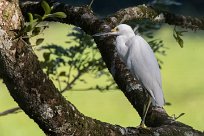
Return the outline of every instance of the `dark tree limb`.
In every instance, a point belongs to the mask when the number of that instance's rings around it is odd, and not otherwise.
[[[0,70],[4,81],[11,95],[25,113],[36,122],[43,131],[48,135],[55,135],[59,136],[70,135],[92,135],[96,136],[107,135],[113,136],[118,135],[166,135],[170,136],[179,135],[186,135],[190,134],[195,135],[203,135],[203,133],[195,130],[191,127],[171,119],[163,109],[155,109],[151,107],[146,120],[146,124],[151,127],[150,129],[124,128],[119,126],[101,122],[99,121],[85,116],[81,113],[69,102],[63,97],[53,84],[51,80],[43,73],[38,60],[32,49],[26,42],[21,39],[11,40],[15,35],[15,33],[8,30],[19,29],[22,21],[20,18],[16,23],[16,20],[12,20],[15,13],[11,12],[11,17],[7,21],[0,13],[0,19],[8,23],[1,26],[0,33]],[[109,70],[112,74],[116,82],[120,88],[127,97],[133,106],[141,116],[145,97],[146,97],[144,92],[138,81],[134,79],[128,70],[115,52],[113,43],[114,39],[113,37],[103,38],[105,37],[100,37],[95,40],[103,58]],[[67,18],[59,21],[66,23],[70,23],[81,27],[86,32],[89,34],[94,34],[103,31],[109,31],[114,25],[113,20],[100,20],[95,16],[91,10],[86,7],[74,7],[63,4],[59,4],[55,6],[55,11],[63,11],[67,14]],[[13,10],[18,10],[18,0],[14,0],[8,3],[14,6]],[[2,0],[0,3],[6,4],[7,0]],[[21,16],[19,11],[17,15]],[[32,5],[34,10],[35,6]],[[18,25],[12,25],[14,24],[20,24]],[[6,7],[3,8],[5,11]]]
[[[109,21],[107,22],[112,22],[113,27],[114,26],[118,24],[122,21],[122,22],[126,22],[134,20],[149,19],[153,22],[159,22],[166,23],[170,25],[174,25],[179,26],[185,28],[189,28],[194,30],[201,29],[199,30],[204,30],[204,18],[200,18],[188,16],[181,15],[172,13],[167,11],[163,11],[153,7],[144,5],[138,5],[138,6],[122,9],[118,11],[114,14],[106,18]],[[43,14],[42,13],[42,8],[40,11],[40,5],[36,2],[28,1],[26,2],[22,2],[21,4],[24,16],[26,17],[28,12],[39,13]],[[57,3],[53,0],[49,0],[51,1],[50,3]]]
[[[167,11],[162,11],[158,9],[156,9],[152,7],[143,5],[138,5],[140,6],[123,9],[117,12],[110,17],[108,17],[108,19],[113,20],[117,24],[121,21],[128,21],[142,19],[149,19],[153,22],[157,22],[166,23],[170,25],[174,25],[179,26],[185,28],[189,28],[195,30],[199,29],[204,30],[204,18],[199,18],[188,16],[174,14]]]

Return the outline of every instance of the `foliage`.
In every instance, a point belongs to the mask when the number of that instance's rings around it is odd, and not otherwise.
[[[173,34],[173,36],[180,46],[182,49],[183,47],[183,43],[184,43],[182,38],[180,37],[182,37],[184,32],[188,32],[186,31],[180,31],[175,28],[177,27],[174,27]]]
[[[110,76],[103,61],[95,44],[95,43],[91,37],[83,32],[80,28],[76,27],[74,27],[72,33],[68,34],[69,40],[68,42],[67,40],[68,47],[63,47],[59,45],[47,45],[43,46],[39,49],[45,53],[43,53],[44,61],[41,62],[42,66],[45,70],[46,72],[51,78],[59,83],[59,87],[61,91],[62,92],[63,92],[70,89],[74,86],[76,81],[81,81],[79,82],[87,83],[86,79],[82,78],[85,73],[90,73],[96,76],[95,77],[95,78],[99,78],[103,75]],[[87,88],[90,89],[99,89],[97,90],[111,89],[112,83],[113,82],[111,79],[110,85],[103,86],[97,85],[95,87]],[[61,89],[61,83],[65,83],[65,87]]]
[[[34,14],[34,16],[32,13],[28,13],[29,22],[26,22],[22,29],[21,29],[19,33],[16,37],[15,39],[22,37],[24,39],[28,39],[37,35],[38,35],[44,31],[44,29],[48,27],[48,25],[40,25],[42,26],[38,25],[46,19],[49,18],[66,18],[66,14],[63,12],[56,12],[52,13],[52,6],[51,8],[47,2],[43,0],[41,3],[41,7],[42,7],[44,11],[44,15],[42,16],[38,14]],[[41,44],[44,40],[43,38],[39,38],[41,39],[37,39],[35,43],[37,45]]]

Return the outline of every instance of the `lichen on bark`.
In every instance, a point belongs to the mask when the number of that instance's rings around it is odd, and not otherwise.
[[[21,27],[21,23],[23,18],[22,17],[18,3],[18,0],[9,1],[7,0],[1,0],[0,3],[0,19],[1,25],[0,23],[1,28],[7,31],[9,30],[13,30],[20,29]]]

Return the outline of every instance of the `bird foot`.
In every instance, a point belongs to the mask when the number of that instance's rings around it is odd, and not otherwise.
[[[140,129],[145,129],[150,130],[150,128],[144,125],[146,124],[142,123],[140,125],[135,128]]]
[[[145,124],[143,123],[142,122],[139,126],[139,128],[146,128]]]

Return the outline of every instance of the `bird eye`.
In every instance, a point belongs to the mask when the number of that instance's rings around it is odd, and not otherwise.
[[[120,31],[119,30],[117,26],[116,31]]]

